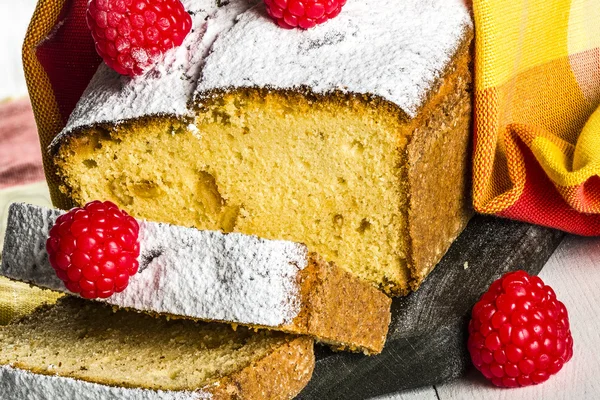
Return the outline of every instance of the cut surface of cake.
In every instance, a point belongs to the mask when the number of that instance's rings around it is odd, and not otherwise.
[[[468,178],[471,102],[470,43],[473,31],[469,13],[461,0],[378,0],[348,1],[339,17],[308,31],[279,29],[268,17],[261,1],[233,0],[220,7],[216,1],[182,1],[193,14],[194,32],[155,72],[133,79],[122,77],[102,65],[71,116],[68,125],[51,146],[65,196],[73,206],[97,199],[111,200],[136,217],[199,228],[235,232],[305,243],[313,251],[393,295],[404,295],[421,283],[465,226],[470,217]]]
[[[324,261],[315,253],[309,254],[306,246],[288,241],[268,240],[237,233],[226,234],[216,231],[202,231],[159,223],[140,221],[140,266],[138,272],[123,292],[114,294],[103,301],[113,305],[134,310],[202,320],[217,321],[279,330],[291,333],[309,335],[336,348],[378,354],[383,349],[390,320],[391,299],[374,287],[332,264]],[[45,243],[54,222],[63,212],[59,210],[19,203],[10,206],[0,274],[9,278],[56,291],[69,292],[50,264]]]
[[[309,337],[297,337],[269,331],[257,332],[241,327],[234,331],[227,325],[160,318],[121,310],[116,312],[109,306],[68,296],[58,301],[56,305],[41,307],[27,317],[0,328],[0,398],[16,400],[66,399],[142,400],[243,399],[291,399],[303,388],[310,378],[314,365],[313,342]]]

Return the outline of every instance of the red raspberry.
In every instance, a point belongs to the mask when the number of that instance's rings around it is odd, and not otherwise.
[[[341,11],[347,0],[264,0],[268,14],[276,21],[279,26],[288,29],[297,28],[308,29],[313,27],[337,16]]]
[[[469,327],[468,347],[473,363],[480,372],[497,387],[516,387],[542,383],[555,374],[573,357],[573,341],[570,330],[567,311],[563,303],[557,300],[553,289],[543,283],[539,277],[529,275],[523,271],[508,273],[493,283],[489,289],[474,306]]]
[[[96,44],[96,49],[107,65],[122,75],[134,76],[143,74],[162,59],[166,51],[174,47],[180,46],[191,29],[192,21],[180,0],[91,0],[88,5],[87,16],[87,22]]]
[[[58,218],[50,231],[46,246],[50,263],[69,291],[80,294],[83,298],[106,298],[117,292],[121,292],[128,286],[130,276],[137,274],[139,265],[138,258],[140,250],[138,238],[139,226],[136,220],[110,202],[93,201],[81,208],[75,208]]]

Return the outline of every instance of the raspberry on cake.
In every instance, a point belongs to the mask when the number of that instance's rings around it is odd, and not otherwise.
[[[261,237],[306,243],[309,249],[395,296],[417,289],[467,223],[471,215],[469,192],[469,152],[471,113],[471,53],[472,25],[469,12],[462,0],[365,0],[348,2],[338,16],[309,30],[283,30],[271,21],[261,0],[231,1],[219,7],[213,0],[184,1],[185,8],[192,12],[193,29],[161,72],[126,82],[105,66],[101,66],[72,114],[65,129],[50,146],[66,204],[81,205],[98,198],[110,200],[135,217],[193,227],[251,234]]]
[[[53,227],[49,230],[46,246],[49,256],[49,262],[70,292],[79,293],[83,298],[109,297],[116,292],[121,292],[127,287],[130,276],[134,276],[138,271],[139,263],[137,259],[140,253],[138,237],[139,226],[136,220],[110,202],[95,201],[86,204],[84,208],[75,208],[57,218]]]
[[[311,336],[336,348],[372,354],[382,352],[390,319],[391,300],[379,290],[313,253],[309,253],[304,245],[286,241],[268,240],[236,233],[226,234],[139,220],[139,271],[132,276],[125,290],[98,299],[111,305],[144,312],[157,313],[176,317],[216,321],[271,329]],[[49,232],[56,229],[69,235],[74,225],[66,226],[68,218],[58,224],[54,222],[70,214],[37,206],[15,203],[10,206],[0,274],[9,278],[68,293],[67,289],[50,264],[43,248]],[[129,236],[130,217],[121,215],[116,222],[106,217],[105,228],[117,228],[109,233],[101,231],[109,244],[115,242],[108,234],[122,235],[123,227]],[[77,266],[70,265],[66,271],[76,270],[81,285],[90,285],[96,291],[103,277],[89,282],[85,267],[80,278]],[[103,213],[97,213],[105,203],[94,202],[87,206],[92,219],[103,218]],[[105,259],[97,266],[92,259],[88,265],[98,268],[95,273],[106,274]],[[138,266],[130,260],[131,253],[125,253],[126,264],[129,273]],[[109,273],[119,273],[120,261],[113,261]],[[74,219],[86,215],[84,210],[76,210]],[[117,243],[130,243],[130,239],[118,238]],[[119,213],[109,206],[108,214]]]
[[[141,75],[162,59],[165,52],[175,47],[180,46],[191,28],[191,19],[180,0],[90,0],[87,13],[87,21],[92,33],[98,54],[102,57],[105,63],[117,72],[124,75]]]
[[[282,28],[291,29],[297,27],[304,29],[309,29],[339,15],[347,0],[264,0],[267,12]]]

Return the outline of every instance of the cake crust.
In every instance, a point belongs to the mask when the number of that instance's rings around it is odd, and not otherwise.
[[[301,292],[303,307],[291,326],[286,327],[286,331],[299,334],[308,334],[338,350],[361,351],[366,354],[377,354],[383,350],[391,317],[391,299],[379,291],[375,297],[370,291],[365,290],[365,283],[355,278],[349,273],[331,263],[325,261],[316,253],[311,252],[309,266],[299,274],[299,279],[303,281]]]
[[[311,336],[336,348],[373,354],[383,349],[390,320],[391,299],[377,289],[324,260],[315,253],[309,254],[304,245],[285,241],[266,240],[247,235],[204,231],[144,221],[140,221],[140,269],[125,291],[102,301],[115,306],[155,314],[162,314],[177,318],[223,322]],[[45,240],[55,220],[62,212],[37,206],[16,203],[10,206],[7,230],[0,271],[1,275],[49,289],[69,293],[50,266],[45,249]]]
[[[258,362],[237,373],[223,379],[217,384],[202,389],[211,394],[214,399],[232,400],[239,399],[255,399],[284,400],[293,399],[308,383],[312,375],[315,363],[312,338],[304,337],[299,337],[282,346]]]
[[[421,112],[418,117],[411,121],[413,132],[410,143],[407,147],[407,179],[410,190],[410,197],[408,211],[408,236],[411,242],[410,249],[411,289],[415,291],[444,255],[452,242],[458,237],[474,214],[470,194],[470,156],[472,101],[472,43],[473,33],[468,31],[459,50],[447,70],[437,90],[431,94],[426,106]]]

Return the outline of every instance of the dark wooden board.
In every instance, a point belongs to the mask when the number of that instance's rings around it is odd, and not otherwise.
[[[298,399],[358,400],[396,392],[411,388],[439,383],[458,378],[465,372],[470,363],[466,348],[467,324],[472,306],[493,281],[509,271],[523,269],[532,274],[538,273],[564,237],[563,233],[542,227],[489,217],[477,216],[471,222],[418,291],[404,298],[394,299],[392,306],[392,319],[385,349],[380,355],[370,357],[358,354],[335,353],[322,346],[316,348],[317,361],[312,380],[299,396]],[[468,269],[463,268],[467,261]]]

